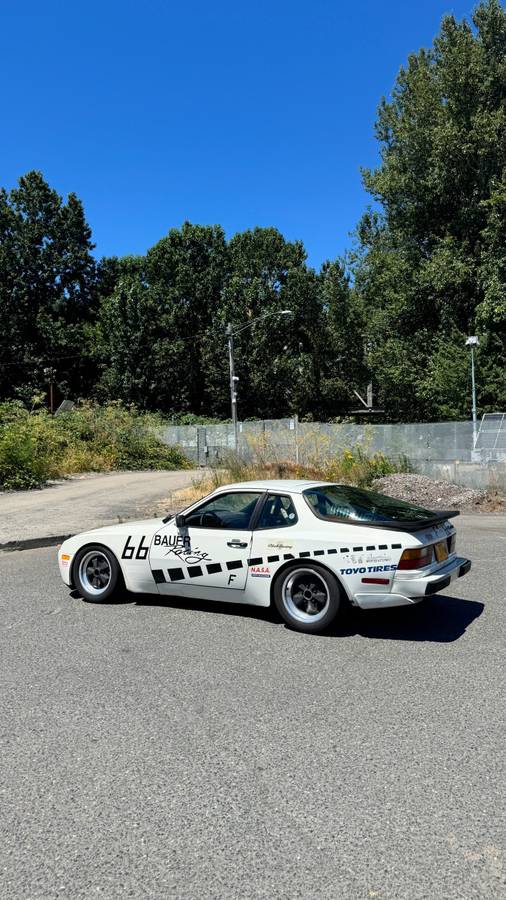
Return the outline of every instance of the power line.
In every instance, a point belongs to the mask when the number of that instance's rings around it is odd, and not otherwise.
[[[23,366],[33,364],[46,365],[58,361],[73,359],[90,359],[86,354],[72,354],[70,355],[44,358],[28,359],[17,362],[1,363],[1,367],[5,368],[15,366]]]

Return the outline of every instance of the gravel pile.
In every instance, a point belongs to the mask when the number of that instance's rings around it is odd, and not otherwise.
[[[490,499],[486,492],[461,486],[445,481],[437,481],[425,475],[413,474],[394,474],[374,480],[373,489],[396,498],[417,504],[428,509],[468,509],[488,505]]]

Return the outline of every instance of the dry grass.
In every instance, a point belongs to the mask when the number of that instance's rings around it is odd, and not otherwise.
[[[246,460],[236,454],[228,454],[221,467],[207,469],[197,474],[189,486],[163,499],[154,510],[154,515],[161,515],[169,511],[175,512],[185,508],[223,485],[240,482],[275,479],[306,479],[318,481],[329,481],[366,487],[377,477],[399,471],[406,471],[408,467],[406,461],[399,465],[394,463],[382,454],[378,453],[368,456],[362,449],[346,450],[337,455],[323,456],[320,449],[319,458],[312,458],[305,464],[284,460],[273,460],[268,453],[257,441],[256,446],[251,448],[250,458]]]
[[[220,468],[205,469],[194,478],[189,486],[175,493],[172,498],[174,502],[181,504],[179,508],[187,506],[223,485],[238,482],[271,479],[304,478],[318,478],[323,477],[315,471],[308,474],[308,470],[289,462],[279,463],[246,463],[236,460],[232,464],[228,461]]]

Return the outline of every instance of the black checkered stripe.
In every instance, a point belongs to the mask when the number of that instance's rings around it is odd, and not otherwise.
[[[176,567],[165,569],[153,569],[152,572],[155,583],[177,582],[244,568],[245,564],[243,560],[232,560],[222,563],[214,562],[204,563],[182,567]],[[351,548],[347,547],[324,549],[309,551],[301,551],[296,555],[288,553],[280,555],[270,555],[266,557],[247,558],[247,566],[264,566],[272,563],[300,558],[318,557],[326,555],[347,554],[351,552],[359,552],[379,550],[398,549],[403,548],[400,543],[389,545],[385,544],[377,545],[358,546]]]

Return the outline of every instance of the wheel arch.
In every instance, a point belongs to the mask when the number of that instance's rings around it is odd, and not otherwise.
[[[76,562],[81,553],[85,550],[96,549],[105,549],[114,556],[119,568],[119,576],[123,582],[123,586],[128,590],[127,579],[122,565],[122,561],[113,547],[105,541],[90,540],[82,543],[76,551],[73,557],[70,575],[73,587],[75,588],[78,583],[75,572]]]
[[[330,574],[336,579],[343,599],[352,604],[352,598],[341,577],[330,567],[324,563],[311,557],[295,557],[295,558],[284,562],[277,570],[274,577],[271,581],[270,586],[270,605],[274,605],[274,589],[275,585],[284,572],[299,565],[309,564]]]

